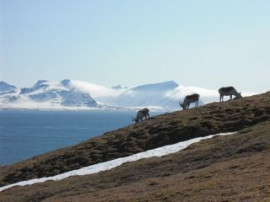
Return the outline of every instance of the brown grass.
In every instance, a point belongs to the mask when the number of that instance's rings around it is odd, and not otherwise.
[[[257,201],[270,200],[270,160],[270,121],[242,130],[237,134],[229,136],[222,136],[202,141],[192,145],[186,149],[177,153],[159,158],[152,158],[124,164],[124,165],[111,170],[87,176],[73,177],[57,182],[52,181],[35,185],[23,187],[15,187],[0,193],[0,197],[2,201],[109,201]]]
[[[264,94],[224,103],[214,103],[195,109],[167,114],[155,117],[147,121],[108,133],[100,137],[92,139],[78,145],[33,158],[1,169],[1,184],[7,184],[26,179],[57,174],[69,170],[154,148],[199,136],[203,136],[214,133],[241,130],[238,134],[225,137],[218,137],[198,143],[181,152],[161,158],[154,158],[126,164],[112,170],[93,175],[69,178],[58,182],[48,182],[27,187],[19,187],[10,189],[0,193],[0,200],[5,201],[138,201],[247,201],[264,201],[270,200],[269,174],[270,166],[270,155],[270,96],[269,92]]]

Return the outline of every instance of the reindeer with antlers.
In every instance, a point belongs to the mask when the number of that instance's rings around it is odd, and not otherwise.
[[[226,96],[230,96],[230,100],[232,100],[232,95],[234,95],[236,99],[241,98],[242,98],[241,92],[237,92],[234,87],[230,86],[228,87],[223,87],[218,90],[218,91],[220,95],[220,102],[223,102],[223,97]]]

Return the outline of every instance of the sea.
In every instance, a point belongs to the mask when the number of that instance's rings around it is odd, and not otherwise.
[[[21,110],[0,110],[0,165],[8,165],[48,152],[58,149],[77,144],[88,139],[99,136],[107,132],[114,130],[133,124],[131,117],[135,116],[137,112],[131,111],[35,111],[31,110],[27,111]],[[149,114],[153,116],[160,114],[162,112],[156,112]]]

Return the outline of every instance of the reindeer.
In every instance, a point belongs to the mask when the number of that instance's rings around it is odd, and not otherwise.
[[[195,102],[195,107],[198,107],[199,103],[198,103],[200,95],[196,93],[195,94],[189,95],[185,97],[184,102],[181,102],[180,100],[179,104],[181,108],[182,106],[183,110],[189,109],[190,102],[191,103]]]
[[[139,110],[137,113],[136,118],[133,118],[131,119],[137,123],[144,120],[142,119],[145,118],[146,119],[150,117],[149,113],[149,109],[147,108],[146,108]]]
[[[235,99],[242,98],[241,92],[238,93],[235,89],[235,88],[231,86],[229,87],[223,87],[218,90],[218,91],[220,95],[220,102],[223,102],[223,97],[226,96],[230,96],[230,100],[232,100],[232,95],[236,96],[235,97]]]

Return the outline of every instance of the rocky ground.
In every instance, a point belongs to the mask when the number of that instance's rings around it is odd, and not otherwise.
[[[9,166],[1,168],[0,179],[1,186],[22,180],[45,176],[50,176],[74,169],[132,154],[150,149],[200,136],[204,136],[221,132],[240,131],[234,135],[217,137],[194,144],[180,152],[160,158],[150,158],[131,163],[127,163],[117,168],[96,174],[70,178],[56,182],[52,181],[31,186],[11,188],[0,193],[0,201],[270,201],[270,92],[263,94],[222,103],[213,103],[198,108],[161,115],[140,123],[107,133],[97,138],[91,139],[78,145],[49,153]]]

